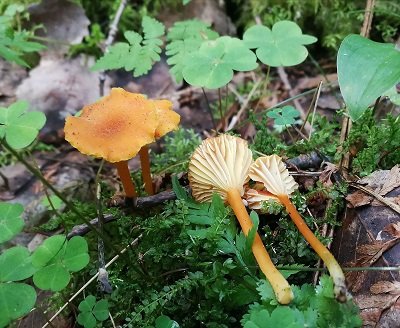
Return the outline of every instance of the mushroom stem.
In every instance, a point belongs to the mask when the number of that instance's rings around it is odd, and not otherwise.
[[[125,192],[127,198],[133,198],[137,196],[134,185],[131,178],[128,166],[127,161],[120,161],[120,162],[113,163],[116,167],[121,181],[124,188]]]
[[[293,298],[293,294],[287,281],[277,269],[273,263],[258,233],[256,233],[252,247],[252,251],[260,268],[270,283],[273,289],[278,302],[281,304],[289,304]],[[253,226],[252,222],[242,201],[239,191],[236,189],[231,189],[227,191],[227,200],[234,212],[238,220],[246,237]]]
[[[319,240],[313,233],[302,218],[296,208],[290,200],[287,195],[277,195],[278,198],[283,205],[284,205],[292,220],[297,227],[300,232],[315,251],[324,262],[333,280],[334,284],[334,292],[336,297],[338,301],[343,302],[347,301],[347,289],[345,283],[345,278],[342,270],[340,266],[332,254]]]
[[[148,146],[144,146],[143,145],[139,152],[140,159],[142,172],[142,175],[145,187],[146,192],[150,195],[154,194],[153,184],[151,176],[150,168],[150,164],[149,151]]]

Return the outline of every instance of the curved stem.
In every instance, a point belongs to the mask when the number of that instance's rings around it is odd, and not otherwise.
[[[125,192],[127,198],[133,198],[137,196],[134,185],[131,178],[128,166],[127,161],[123,161],[114,163],[116,167]]]
[[[154,192],[152,178],[151,179],[150,165],[149,150],[147,144],[140,149],[139,153],[141,165],[143,181],[144,181],[145,189],[149,196],[154,194]]]
[[[258,233],[256,233],[252,247],[253,253],[260,268],[270,283],[276,296],[277,300],[280,304],[287,304],[291,302],[293,298],[293,294],[287,281],[277,269],[273,263]],[[252,222],[242,201],[239,191],[236,189],[227,190],[228,202],[234,211],[244,233],[246,237],[253,226]]]
[[[300,232],[315,251],[324,262],[333,280],[334,284],[334,289],[335,295],[338,301],[345,302],[347,299],[347,289],[345,283],[345,278],[342,270],[340,266],[332,254],[319,240],[313,233],[302,218],[296,208],[292,203],[287,195],[277,195],[281,203],[284,205],[292,220],[297,227]]]

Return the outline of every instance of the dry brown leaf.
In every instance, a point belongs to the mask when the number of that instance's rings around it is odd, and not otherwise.
[[[373,197],[360,190],[358,190],[353,193],[346,196],[346,200],[350,203],[351,207],[358,207],[370,204],[372,202],[373,198]],[[382,206],[381,202],[380,204],[379,202],[380,206]]]
[[[392,282],[388,281],[379,281],[370,287],[370,291],[374,294],[377,294],[388,293],[392,295],[399,295],[400,297],[400,282],[396,281]]]
[[[399,186],[400,186],[400,166],[396,164],[389,172],[387,176],[387,179],[385,180],[383,185],[378,192],[383,196],[385,195]]]
[[[331,163],[327,163],[319,178],[319,181],[324,185],[327,187],[329,187],[333,185],[333,183],[331,179],[332,174],[338,171],[338,167],[335,165]]]
[[[383,231],[385,231],[392,235],[395,238],[400,238],[400,222],[396,222],[398,223],[394,223],[390,224],[383,229]]]

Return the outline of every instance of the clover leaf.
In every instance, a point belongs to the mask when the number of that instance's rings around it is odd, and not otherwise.
[[[26,112],[28,108],[28,103],[25,101],[18,101],[7,107],[9,108],[0,107],[0,139],[6,138],[5,139],[9,146],[15,149],[25,148],[31,144],[37,136],[39,131],[44,125],[46,121],[45,115],[41,112],[34,111],[30,112]]]
[[[77,318],[78,323],[86,328],[92,328],[96,326],[97,321],[103,321],[107,319],[109,315],[109,309],[107,300],[103,299],[97,302],[95,297],[92,295],[88,295],[79,305],[80,313]]]
[[[275,126],[276,125],[290,125],[295,123],[297,118],[299,117],[299,113],[294,107],[290,106],[285,106],[281,108],[276,108],[272,110],[267,113],[267,116],[273,119],[274,119]]]
[[[250,71],[257,67],[256,57],[253,52],[246,47],[242,40],[226,36],[224,36],[212,41],[206,41],[200,46],[199,50],[187,57],[182,73],[184,79],[191,85],[213,89],[219,88],[225,85],[231,81],[233,77],[233,71]]]
[[[21,231],[24,225],[24,220],[20,217],[24,209],[22,205],[18,204],[0,203],[0,244],[11,239],[18,233]]]
[[[33,280],[36,286],[44,290],[60,291],[67,286],[70,280],[70,272],[75,272],[84,268],[89,262],[88,248],[86,240],[82,237],[78,236],[74,237],[67,241],[65,236],[57,235],[46,239],[43,244],[36,249],[32,256],[32,263],[39,270],[33,275]]]
[[[35,271],[34,267],[32,266],[30,254],[27,248],[21,246],[17,246],[6,250],[0,256],[0,327],[5,327],[13,320],[18,318],[28,313],[33,307],[36,301],[36,293],[33,287],[23,283],[14,282],[29,278]]]
[[[349,35],[343,41],[339,49],[337,57],[337,62],[338,80],[340,89],[351,119],[354,121],[358,120],[375,100],[400,81],[400,51],[396,48],[394,44],[381,43],[375,42],[357,35]]]
[[[165,315],[160,315],[155,321],[155,328],[178,328],[180,327],[178,323],[167,316]]]
[[[261,25],[256,25],[249,28],[244,34],[243,39],[246,45],[251,49],[256,48],[256,53],[259,60],[264,64],[275,67],[284,66],[293,66],[299,64],[305,60],[308,54],[307,48],[303,46],[314,43],[318,40],[312,36],[303,34],[300,28],[296,23],[289,21],[278,21],[270,30],[268,27]]]

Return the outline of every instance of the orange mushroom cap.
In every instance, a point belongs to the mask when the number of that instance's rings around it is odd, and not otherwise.
[[[180,115],[172,110],[172,105],[171,101],[167,100],[153,100],[153,102],[158,118],[159,123],[156,129],[155,133],[156,139],[163,136],[172,130],[176,130],[180,121]]]
[[[171,122],[176,122],[178,116],[179,123],[179,115],[172,111],[172,103],[167,100],[148,100],[144,95],[131,93],[126,91],[121,88],[113,88],[109,95],[90,105],[84,107],[79,117],[67,117],[64,130],[65,134],[65,139],[82,153],[96,157],[101,158],[113,163],[128,160],[136,155],[143,146],[155,141],[155,137],[161,132],[166,133],[174,129]],[[169,112],[174,113],[174,115],[164,113]]]

